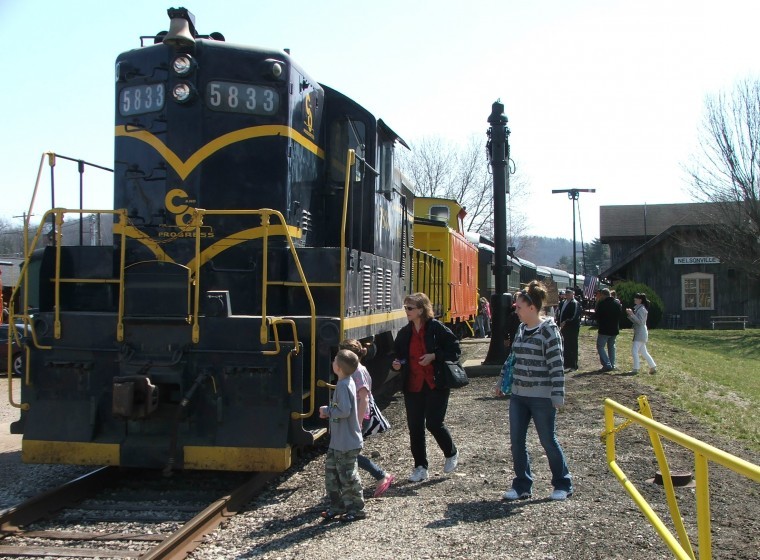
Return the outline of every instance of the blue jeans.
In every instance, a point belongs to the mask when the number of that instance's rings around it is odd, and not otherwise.
[[[515,476],[513,480],[512,487],[518,494],[531,493],[533,480],[526,443],[527,431],[532,417],[541,444],[546,452],[552,474],[552,484],[554,489],[572,492],[572,479],[568,469],[563,451],[556,437],[555,429],[556,411],[550,398],[525,397],[513,394],[510,399],[509,410],[510,433],[511,447]]]
[[[358,467],[366,471],[376,480],[382,480],[386,476],[386,472],[380,467],[374,463],[371,459],[364,455],[359,454],[357,458]]]
[[[606,368],[616,368],[616,335],[606,335],[598,334],[596,344],[601,365]],[[606,346],[607,351],[604,350]]]

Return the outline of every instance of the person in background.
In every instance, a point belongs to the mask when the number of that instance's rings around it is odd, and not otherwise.
[[[609,288],[602,288],[597,295],[597,302],[595,310],[595,317],[598,327],[596,346],[602,368],[601,372],[608,372],[616,369],[616,338],[619,333],[619,324],[622,313],[622,306],[612,298]]]
[[[367,369],[361,362],[367,352],[366,348],[356,339],[346,339],[339,344],[339,350],[349,350],[358,356],[360,362],[355,372],[351,375],[356,387],[357,409],[358,420],[364,432],[364,422],[369,421],[369,406],[374,400],[371,390],[372,386],[372,379]],[[373,497],[377,498],[386,492],[395,479],[393,475],[389,474],[376,464],[368,457],[360,452],[357,458],[358,467],[368,472],[378,482]]]
[[[326,406],[321,406],[319,412],[321,418],[329,418],[330,434],[330,441],[325,461],[325,485],[330,503],[329,508],[320,514],[326,522],[338,518],[342,521],[353,521],[365,517],[363,491],[358,471],[357,458],[363,446],[362,435],[357,413],[356,390],[352,375],[359,365],[359,357],[349,350],[339,350],[333,361],[333,371],[338,378],[330,404]]]
[[[461,354],[458,337],[442,323],[434,318],[431,302],[424,293],[415,293],[405,297],[404,306],[409,323],[400,330],[394,344],[396,357],[390,366],[397,372],[404,366],[404,386],[403,390],[411,448],[415,466],[409,478],[410,482],[419,482],[428,479],[428,465],[425,429],[431,432],[445,457],[444,473],[451,473],[457,468],[459,455],[458,450],[447,427],[444,423],[450,392],[444,385],[442,368],[444,361],[458,361]]]
[[[574,371],[578,371],[578,344],[581,314],[582,309],[580,304],[575,298],[575,293],[573,289],[569,287],[565,289],[565,299],[560,306],[558,314],[559,327],[562,336],[564,352],[564,360],[565,372]]]
[[[654,375],[657,371],[655,362],[648,352],[646,346],[648,339],[647,319],[649,305],[646,294],[642,293],[637,293],[634,297],[634,309],[625,309],[629,319],[633,323],[634,335],[632,348],[633,368],[632,373],[639,373],[640,359],[639,354],[643,355],[649,366],[649,373]]]
[[[478,310],[476,318],[476,328],[477,332],[476,334],[477,338],[485,338],[490,331],[490,306],[487,299],[484,297],[479,297]]]
[[[554,489],[549,498],[553,500],[564,500],[573,494],[572,478],[568,468],[562,448],[556,438],[556,421],[557,409],[564,405],[565,391],[563,364],[562,340],[557,326],[553,319],[539,316],[547,295],[545,287],[539,281],[533,281],[517,295],[517,311],[522,321],[512,348],[516,358],[513,373],[512,391],[509,408],[509,420],[511,449],[513,458],[514,476],[511,489],[503,494],[503,499],[512,501],[531,497],[533,480],[526,441],[529,424],[532,419],[549,463]]]

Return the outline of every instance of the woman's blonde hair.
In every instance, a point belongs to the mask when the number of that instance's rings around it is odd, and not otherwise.
[[[422,317],[426,321],[434,318],[434,314],[431,302],[426,294],[419,292],[408,295],[404,300],[404,305],[409,304],[423,310]]]

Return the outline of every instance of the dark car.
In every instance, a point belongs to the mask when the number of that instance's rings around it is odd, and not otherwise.
[[[9,328],[9,324],[2,324],[0,327],[0,372],[6,372],[7,366]],[[12,370],[14,374],[20,376],[23,372],[23,349],[16,338],[11,344],[12,362]],[[16,332],[18,337],[23,336],[24,330],[24,325],[16,325]]]

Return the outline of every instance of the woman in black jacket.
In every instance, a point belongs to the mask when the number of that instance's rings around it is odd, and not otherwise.
[[[404,385],[403,389],[411,449],[415,464],[409,480],[415,483],[428,479],[428,463],[426,451],[425,428],[433,435],[445,456],[444,473],[450,473],[456,469],[458,461],[458,451],[444,422],[449,398],[450,389],[444,387],[442,367],[445,361],[458,361],[461,353],[457,337],[442,323],[434,318],[431,302],[424,293],[415,293],[405,297],[404,306],[409,323],[399,331],[395,341],[396,358],[391,367],[398,372],[404,366]]]

